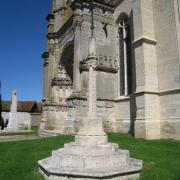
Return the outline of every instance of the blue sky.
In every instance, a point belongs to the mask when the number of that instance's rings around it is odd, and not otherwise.
[[[45,18],[51,9],[51,0],[0,0],[0,15],[1,19],[0,26],[0,79],[2,83],[2,99],[5,100],[11,99],[11,93],[13,89],[16,89],[17,91],[18,100],[35,100],[40,101],[43,96],[43,61],[40,55],[45,51],[47,42],[46,41],[47,27],[47,23]]]

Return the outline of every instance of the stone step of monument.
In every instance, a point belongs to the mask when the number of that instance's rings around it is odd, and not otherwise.
[[[41,133],[40,131],[38,135],[41,137],[52,137],[60,135],[56,132],[50,131],[41,131]]]
[[[45,167],[47,169],[47,173],[52,175],[56,174],[56,178],[54,175],[54,179],[62,179],[65,177],[67,179],[73,179],[76,177],[83,177],[79,179],[84,179],[91,180],[89,179],[116,180],[125,180],[130,179],[132,180],[139,179],[139,174],[142,168],[142,162],[143,161],[130,158],[129,161],[129,163],[127,165],[117,166],[109,168],[99,168],[93,169],[92,167],[90,168],[84,168],[64,167],[60,167],[56,165],[58,164],[52,164],[52,159],[50,158],[46,158],[46,159],[38,161],[40,167],[40,171],[44,171],[43,170]],[[107,163],[109,162],[104,162],[104,164]],[[125,174],[126,176],[126,177],[124,176]]]
[[[65,151],[70,154],[81,155],[107,155],[111,153],[117,152],[119,149],[119,148],[117,144],[109,143],[103,145],[99,145],[98,147],[98,145],[94,146],[93,145],[87,146],[80,145],[80,147],[78,144],[74,143],[69,143],[64,145],[64,151]]]
[[[113,153],[108,153],[110,154],[105,153],[104,155],[95,154],[97,155],[83,154],[80,153],[79,155],[73,154],[69,154],[65,149],[59,149],[61,150],[54,151],[52,152],[51,161],[56,164],[57,167],[57,164],[59,168],[85,168],[89,169],[94,168],[94,169],[99,168],[111,168],[119,166],[126,166],[129,162],[129,152],[126,150],[119,150]]]

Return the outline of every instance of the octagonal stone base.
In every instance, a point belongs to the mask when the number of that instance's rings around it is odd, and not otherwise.
[[[45,172],[41,169],[40,168],[40,173],[44,176],[46,180],[139,180],[140,175],[136,173],[136,174],[127,175],[127,174],[122,175],[122,174],[116,176],[102,177],[98,177],[82,176],[69,175],[53,174],[45,174]]]
[[[142,161],[133,159],[129,157],[129,151],[125,150],[119,149],[118,145],[113,143],[108,143],[107,136],[104,132],[102,125],[102,120],[96,117],[88,117],[84,119],[84,123],[77,135],[75,137],[75,142],[69,143],[64,145],[64,148],[53,151],[51,157],[38,161],[39,165],[40,171],[44,176],[48,180],[63,180],[68,179],[82,180],[105,179],[122,180],[139,179],[139,174],[142,168]]]
[[[63,149],[56,150],[52,152],[52,156],[48,158],[39,161],[40,172],[44,175],[45,179],[50,180],[59,180],[72,179],[79,180],[106,179],[121,180],[139,179],[139,174],[142,168],[142,161],[129,158],[129,151],[119,149],[117,144],[109,143],[98,145],[89,146],[85,145],[81,145],[74,143],[65,144]]]

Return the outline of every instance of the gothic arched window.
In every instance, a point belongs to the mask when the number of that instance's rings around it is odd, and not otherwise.
[[[118,26],[119,40],[119,50],[120,58],[119,56],[120,61],[119,63],[120,67],[119,72],[119,77],[120,83],[119,81],[120,96],[125,96],[132,93],[132,72],[131,53],[131,44],[130,31],[129,18],[127,14],[126,13],[122,13],[119,17],[117,22]]]

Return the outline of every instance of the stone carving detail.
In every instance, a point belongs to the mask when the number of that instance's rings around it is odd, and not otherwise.
[[[65,7],[60,7],[60,8],[54,11],[54,13],[58,15],[65,16],[65,15],[67,8]]]
[[[100,8],[96,7],[94,9],[94,15],[97,15],[102,16],[107,18],[111,18],[112,20],[113,16],[113,13],[108,11],[106,11]],[[83,14],[90,15],[90,11],[88,7],[87,9],[86,6],[83,10]]]
[[[116,57],[106,56],[105,56],[100,55],[96,57],[96,62],[97,64],[95,69],[98,71],[110,72],[114,73],[118,72],[118,64],[117,59]],[[80,70],[82,71],[86,71],[88,70],[88,66],[86,62],[86,59],[85,59],[81,61],[80,64]]]
[[[61,64],[58,69],[58,71],[56,75],[52,80],[52,83],[51,83],[53,91],[52,92],[53,99],[55,103],[57,103],[61,102],[61,104],[66,104],[66,100],[72,93],[72,82],[70,78],[67,74],[65,69]]]
[[[72,86],[72,82],[70,78],[71,77],[68,77],[64,67],[60,65],[58,69],[57,76],[53,78],[52,82],[52,86],[57,85],[61,86],[59,87],[68,86]]]

